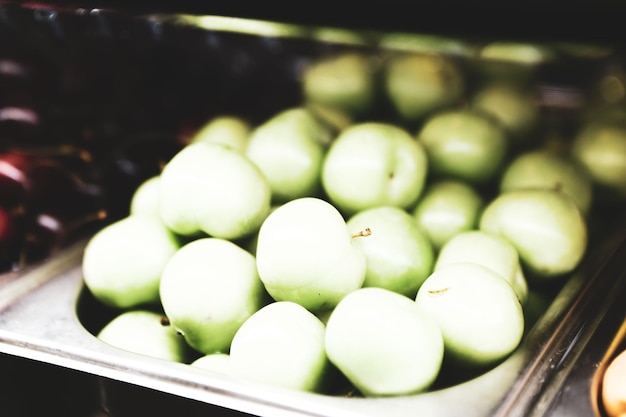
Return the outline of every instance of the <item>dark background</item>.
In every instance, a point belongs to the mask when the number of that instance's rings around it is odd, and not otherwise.
[[[218,15],[273,20],[292,23],[334,26],[359,29],[398,30],[458,36],[489,36],[533,40],[554,40],[592,42],[623,42],[626,22],[626,2],[618,0],[527,0],[523,1],[491,0],[436,0],[426,1],[412,0],[358,1],[334,0],[296,1],[194,0],[77,0],[73,1],[50,0],[48,1],[19,3],[57,5],[64,7],[126,10],[141,13],[184,13]]]

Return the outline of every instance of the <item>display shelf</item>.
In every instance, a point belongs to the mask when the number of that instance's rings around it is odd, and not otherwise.
[[[370,3],[363,5],[348,1],[284,2],[270,1],[260,2],[238,1],[221,2],[177,1],[150,1],[86,0],[80,1],[51,0],[40,2],[18,2],[28,7],[59,7],[87,13],[91,10],[114,10],[139,14],[181,14],[225,16],[267,20],[297,24],[328,26],[366,30],[405,31],[455,36],[475,36],[494,37],[540,41],[553,40],[585,42],[623,42],[623,22],[626,15],[626,5],[618,0],[586,1],[574,1],[556,0],[545,2],[540,1],[506,2],[487,0],[468,2],[460,0],[428,1],[417,2],[402,0],[392,0],[381,3]]]

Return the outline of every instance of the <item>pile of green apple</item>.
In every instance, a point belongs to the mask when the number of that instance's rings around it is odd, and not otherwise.
[[[568,276],[581,264],[589,245],[589,223],[597,184],[622,199],[626,188],[626,128],[616,123],[587,123],[568,147],[557,147],[531,136],[541,112],[531,99],[509,84],[491,85],[467,96],[459,68],[442,56],[404,54],[385,61],[384,82],[378,84],[365,57],[353,53],[311,65],[303,74],[303,106],[286,109],[254,127],[243,116],[223,115],[210,119],[164,167],[159,176],[148,179],[134,192],[128,216],[104,227],[89,240],[83,255],[84,284],[99,302],[120,312],[96,335],[105,342],[131,351],[286,388],[326,393],[340,379],[360,396],[394,396],[420,393],[436,387],[444,372],[478,375],[508,357],[521,343],[529,324],[527,312],[533,290]],[[392,121],[366,116],[382,88],[397,117]]]

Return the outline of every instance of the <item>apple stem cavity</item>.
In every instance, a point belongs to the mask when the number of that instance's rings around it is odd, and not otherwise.
[[[564,186],[563,182],[559,181],[554,186],[554,190],[557,192],[563,192],[564,190]]]
[[[351,235],[352,238],[363,237],[369,236],[373,233],[372,232],[370,228],[366,228],[364,229],[359,231]]]

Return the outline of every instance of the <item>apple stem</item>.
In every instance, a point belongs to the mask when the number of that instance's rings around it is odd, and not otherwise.
[[[448,289],[449,288],[445,287],[441,289],[432,290],[428,290],[428,293],[431,294],[440,294],[444,293],[448,291]]]
[[[86,224],[93,221],[101,221],[106,219],[109,213],[105,209],[101,209],[92,213],[88,213],[69,222],[66,227],[66,230],[71,232],[75,229],[78,229],[81,225]]]
[[[164,316],[163,315],[160,319],[160,324],[163,326],[170,326],[170,321],[168,317]]]
[[[352,238],[361,237],[371,236],[372,232],[370,228],[366,228],[362,230],[351,235]]]

